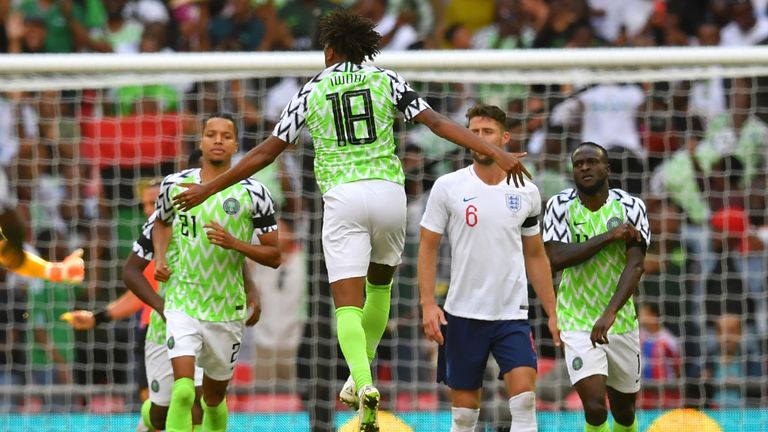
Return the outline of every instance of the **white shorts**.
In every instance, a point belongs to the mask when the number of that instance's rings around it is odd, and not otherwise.
[[[394,266],[400,265],[405,239],[406,217],[406,198],[403,186],[384,180],[366,180],[335,186],[324,195],[324,212],[322,236],[323,249],[330,282],[355,277],[366,276],[370,263]]]
[[[174,381],[173,372],[171,363],[166,346],[150,342],[145,342],[145,365],[147,381],[149,388],[149,399],[154,404],[160,406],[168,407],[170,403],[172,388]],[[194,381],[196,387],[202,386],[203,372],[202,368],[196,367]]]
[[[244,326],[244,320],[216,322],[199,320],[179,311],[166,311],[167,338],[168,355],[170,359],[183,356],[192,356],[196,358],[196,364],[203,369],[206,376],[217,381],[225,381],[231,379],[241,346]]]
[[[593,346],[590,340],[590,332],[582,331],[562,331],[561,337],[565,350],[565,358],[572,385],[584,378],[595,375],[606,375],[606,385],[622,393],[635,393],[639,391],[642,365],[640,352],[639,331],[634,330],[626,333],[608,335],[608,344]]]

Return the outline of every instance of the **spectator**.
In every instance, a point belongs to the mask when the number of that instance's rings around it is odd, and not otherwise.
[[[712,379],[713,389],[710,396],[710,403],[716,407],[723,408],[743,407],[748,398],[755,396],[748,384],[748,378],[760,378],[763,373],[762,359],[753,344],[748,343],[743,334],[743,314],[725,313],[717,319],[715,327],[717,337],[716,344],[708,352],[706,371],[706,377]]]
[[[542,28],[539,30],[533,43],[533,47],[538,48],[564,48],[572,39],[577,30],[588,24],[588,8],[584,0],[552,0],[549,5],[549,11],[548,19]]]
[[[448,26],[459,23],[464,25],[472,32],[492,24],[494,17],[494,10],[495,0],[448,0],[444,6],[442,22],[444,26]]]
[[[322,49],[318,45],[318,25],[320,18],[332,10],[336,6],[329,0],[296,0],[287,2],[277,10],[278,16],[292,36],[294,42],[291,48],[295,50],[301,50]]]
[[[660,382],[673,380],[679,376],[680,362],[680,351],[678,338],[662,325],[659,308],[655,303],[644,303],[640,304],[638,316],[640,327],[640,339],[642,355],[644,362],[642,373],[644,379]]]
[[[117,106],[115,111],[120,116],[125,116],[133,114],[148,114],[177,113],[181,102],[180,93],[176,87],[166,84],[146,84],[120,87],[116,90],[115,97]],[[163,25],[151,24],[144,28],[140,45],[140,53],[151,53],[163,51],[166,46],[165,41],[165,31]]]
[[[270,38],[267,34],[267,27],[263,18],[259,16],[249,0],[230,0],[227,7],[223,10],[221,14],[212,20],[209,31],[212,47],[215,51],[266,51],[270,49]]]
[[[757,15],[750,0],[730,0],[728,11],[730,22],[720,30],[720,42],[721,46],[748,46],[757,44],[768,36],[768,17],[763,13]]]
[[[382,35],[381,44],[381,49],[394,51],[411,49],[419,40],[418,34],[408,21],[413,17],[403,13],[397,15],[387,12],[387,0],[358,0],[355,6],[355,11],[359,14],[371,20],[376,24],[375,31]]]
[[[472,48],[477,49],[507,49],[528,48],[532,47],[536,34],[536,30],[528,25],[525,14],[520,1],[516,0],[497,0],[495,8],[495,19],[494,23],[479,30],[475,34],[472,41]]]
[[[71,0],[21,0],[15,12],[20,14],[24,17],[33,17],[38,22],[42,22],[47,31],[45,37],[44,52],[51,53],[69,53],[77,51],[77,49],[87,37],[88,30],[102,25],[104,21],[104,15],[103,8],[99,2],[88,1],[84,4]]]
[[[120,54],[131,54],[138,53],[143,31],[143,24],[131,18],[125,18],[124,11],[128,0],[104,0],[104,6],[106,10],[107,18],[105,25],[91,31],[90,37],[87,44],[93,51],[104,52],[112,52]]]
[[[596,31],[601,38],[611,43],[622,45],[621,40],[630,40],[644,31],[654,11],[654,2],[651,0],[624,0],[619,2],[612,0],[590,0],[589,2],[593,9],[599,11],[601,19],[597,21]]]

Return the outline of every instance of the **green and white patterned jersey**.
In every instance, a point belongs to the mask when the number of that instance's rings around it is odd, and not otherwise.
[[[156,210],[147,220],[142,227],[141,234],[139,238],[135,241],[132,247],[132,251],[139,257],[149,262],[154,259],[154,249],[152,241],[152,230],[158,213]],[[152,309],[146,333],[145,340],[163,346],[166,342],[166,323],[155,310]],[[157,282],[158,289],[157,294],[163,299],[168,285],[173,283],[175,274],[172,274],[170,280],[166,282]],[[176,259],[175,246],[172,242],[166,250],[166,258],[168,263],[172,266]]]
[[[267,188],[253,179],[246,179],[210,197],[200,205],[186,212],[180,212],[172,205],[172,198],[186,189],[177,185],[185,183],[200,183],[200,169],[190,169],[168,176],[163,180],[157,204],[158,216],[164,222],[172,225],[172,239],[177,256],[176,263],[168,263],[175,276],[173,283],[167,286],[165,298],[165,310],[181,311],[191,317],[206,321],[230,321],[244,319],[247,313],[242,272],[245,257],[238,251],[224,249],[209,242],[203,227],[210,222],[216,222],[232,236],[246,242],[251,242],[254,232],[259,235],[277,230],[273,200]]]
[[[620,276],[626,265],[626,247],[624,242],[615,241],[601,250],[591,258],[577,265],[564,269],[557,295],[557,310],[558,322],[561,330],[576,331],[591,331],[594,324],[603,314],[616,290]],[[645,204],[641,200],[620,189],[610,189],[608,199],[599,210],[593,212],[582,205],[575,189],[566,189],[549,200],[543,222],[544,231],[543,238],[544,242],[552,241],[566,243],[582,243],[593,237],[604,233],[626,222],[633,224],[643,237],[646,246],[650,244],[650,233]],[[634,304],[631,298],[618,313],[609,333],[614,334],[626,333],[638,327]]]
[[[306,126],[313,141],[315,150],[315,176],[322,194],[340,184],[369,179],[381,179],[404,184],[404,175],[401,163],[397,156],[393,130],[394,121],[398,110],[403,113],[406,121],[410,121],[429,106],[399,75],[392,71],[368,65],[363,66],[345,62],[327,68],[303,86],[284,110],[272,134],[285,142],[294,143]]]

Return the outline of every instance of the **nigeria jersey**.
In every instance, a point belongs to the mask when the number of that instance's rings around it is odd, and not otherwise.
[[[280,119],[272,134],[287,143],[294,143],[306,126],[313,141],[315,150],[315,176],[322,193],[340,184],[369,179],[381,179],[404,184],[404,175],[401,164],[396,154],[393,127],[397,111],[403,112],[406,121],[410,121],[421,112],[430,106],[395,72],[368,65],[362,66],[347,62],[337,64],[326,69],[304,85],[282,112]]]
[[[277,230],[274,206],[270,193],[265,186],[252,179],[245,179],[210,197],[198,206],[185,212],[179,212],[172,204],[173,197],[186,190],[178,184],[189,183],[200,183],[200,169],[190,169],[168,176],[163,180],[157,204],[158,218],[172,226],[171,243],[175,246],[176,262],[168,263],[174,274],[173,283],[167,286],[165,297],[165,309],[183,312],[191,317],[207,321],[228,321],[244,319],[246,315],[245,296],[242,271],[245,256],[239,252],[223,248],[210,243],[203,228],[205,224],[216,222],[234,238],[251,243],[254,232],[259,235]]]
[[[557,310],[558,322],[561,330],[591,331],[594,324],[602,315],[616,290],[620,276],[626,265],[626,244],[622,241],[613,241],[588,260],[563,270],[561,280],[557,294]],[[650,243],[650,233],[645,204],[639,199],[620,189],[610,189],[608,200],[595,213],[583,206],[575,189],[566,189],[548,201],[543,223],[544,231],[543,240],[567,243],[582,243],[593,237],[604,233],[626,222],[631,223],[641,234],[646,246]],[[631,297],[617,314],[615,321],[609,332],[613,334],[625,333],[638,327],[634,306]]]
[[[154,259],[154,247],[152,241],[152,230],[158,213],[156,210],[147,220],[142,227],[140,236],[134,243],[131,250],[139,257],[149,262]],[[166,341],[166,323],[154,309],[150,312],[150,318],[146,333],[145,340],[160,345],[164,345]],[[169,266],[172,266],[176,259],[173,241],[168,247],[166,251],[166,258]],[[166,282],[162,282],[158,281],[158,296],[164,298],[167,285],[172,283],[175,274],[172,274],[170,280]]]

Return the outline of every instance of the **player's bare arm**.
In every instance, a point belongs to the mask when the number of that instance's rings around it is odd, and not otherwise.
[[[125,262],[123,269],[123,281],[128,289],[139,299],[151,307],[156,311],[164,318],[164,301],[155,291],[145,277],[143,273],[149,262],[143,259],[133,252],[131,252]],[[154,225],[157,226],[158,222],[157,220]],[[158,257],[159,253],[154,256]],[[158,261],[155,262],[157,267]]]
[[[552,335],[555,346],[560,346],[559,328],[557,323],[556,308],[556,300],[549,260],[540,233],[532,236],[522,236],[522,242],[526,271],[529,280],[548,317],[548,329]]]
[[[213,221],[203,226],[207,229],[206,234],[210,243],[226,249],[232,249],[237,251],[256,262],[272,268],[278,268],[282,261],[279,245],[278,231],[273,231],[258,236],[260,244],[252,244],[238,239],[230,234],[220,225]]]
[[[68,323],[76,330],[88,330],[93,328],[101,322],[126,319],[140,310],[144,304],[133,292],[129,290],[108,305],[103,311],[94,313],[92,310],[75,310],[62,314],[60,319]],[[103,314],[103,316],[97,323],[97,314]],[[125,281],[125,270],[123,274]]]
[[[259,321],[261,313],[260,295],[255,284],[247,263],[244,262],[243,267],[243,274],[244,288],[246,295],[246,301],[249,311],[249,315],[246,320],[245,324],[249,327],[253,326]]]
[[[155,222],[152,231],[152,240],[155,253],[155,279],[159,282],[166,282],[170,278],[172,271],[168,265],[166,258],[166,252],[170,243],[172,235],[172,226],[159,218]]]
[[[12,270],[20,266],[23,262],[25,258],[23,250],[23,243],[25,228],[24,224],[16,211],[11,210],[0,214],[0,228],[3,230],[0,233],[0,260],[5,267]]]
[[[186,211],[200,204],[212,195],[254,174],[270,164],[286,149],[289,143],[271,135],[258,145],[246,153],[240,161],[226,172],[220,175],[210,182],[201,185],[193,184],[179,184],[179,186],[188,189],[172,198],[174,205],[178,207],[180,211]]]
[[[471,132],[466,128],[431,109],[425,109],[413,118],[431,129],[436,135],[469,149],[483,154],[492,158],[502,170],[508,174],[507,182],[509,183],[511,177],[517,187],[524,186],[524,177],[533,178],[520,160],[527,154],[525,153],[509,153],[489,144],[484,140]]]
[[[641,277],[644,271],[645,247],[644,243],[640,242],[633,242],[627,249],[627,263],[618,281],[617,288],[601,318],[594,324],[590,337],[594,347],[597,344],[604,344],[608,343],[608,332],[614,321],[617,313],[627,302],[636,290]]]
[[[440,326],[448,324],[442,310],[436,303],[435,298],[435,289],[436,279],[438,250],[442,235],[421,227],[418,260],[418,279],[420,302],[422,306],[423,324],[423,328],[427,338],[442,345],[444,341]]]
[[[552,269],[555,272],[577,265],[591,258],[601,250],[612,242],[615,241],[636,242],[641,241],[641,235],[634,226],[628,223],[625,223],[617,227],[600,235],[593,237],[586,241],[581,243],[566,243],[555,241],[549,241],[545,243],[546,252],[549,258]]]

